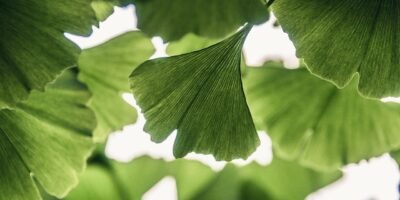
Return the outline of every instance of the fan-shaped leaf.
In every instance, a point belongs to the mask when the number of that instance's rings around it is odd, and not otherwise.
[[[106,196],[114,195],[118,193],[125,199],[130,199],[134,200],[142,198],[143,194],[151,188],[164,177],[171,176],[176,179],[178,199],[182,200],[195,199],[215,200],[226,199],[232,200],[247,199],[274,200],[279,199],[292,200],[303,199],[309,194],[339,178],[341,172],[323,173],[318,172],[302,167],[295,163],[274,159],[271,165],[264,167],[254,163],[244,167],[236,167],[232,165],[228,165],[220,172],[214,172],[208,167],[198,162],[183,159],[170,162],[152,159],[148,157],[142,157],[126,164],[112,162],[111,168],[100,167],[98,164],[92,164],[93,167],[89,167],[88,175],[82,176],[81,185],[71,192],[67,199],[75,199],[79,200],[99,194]],[[106,183],[115,187],[104,188],[104,183],[99,182],[107,177]],[[96,176],[92,176],[98,173],[102,173]]]
[[[147,120],[144,131],[151,133],[153,141],[160,142],[166,139],[174,130],[178,129],[174,147],[174,155],[181,158],[191,151],[207,154],[211,153],[219,160],[230,160],[236,158],[245,158],[251,154],[259,144],[258,138],[245,98],[242,88],[240,66],[242,44],[250,27],[246,27],[235,35],[217,44],[205,49],[191,53],[173,57],[156,59],[148,61],[139,66],[131,75],[131,82],[133,93]]]
[[[122,92],[129,92],[129,82],[128,75],[141,63],[148,59],[154,52],[154,47],[149,39],[139,32],[128,32],[109,41],[101,45],[83,51],[79,59],[79,79],[87,84],[93,94],[93,98],[89,105],[95,111],[98,122],[98,126],[94,133],[94,139],[99,142],[104,141],[108,134],[121,128],[125,125],[135,123],[137,115],[135,109],[122,99]]]
[[[19,101],[27,98],[30,91],[34,89],[43,90],[46,84],[54,80],[65,68],[75,66],[80,49],[64,37],[64,32],[87,35],[91,33],[91,25],[96,23],[95,15],[90,5],[91,0],[70,0],[66,1],[54,0],[29,1],[25,0],[15,0],[13,1],[1,0],[0,5],[0,26],[2,30],[0,34],[0,108],[10,107],[14,107]]]
[[[271,63],[261,68],[249,68],[246,72],[245,85],[247,89],[247,96],[251,110],[257,124],[267,129],[278,155],[289,159],[299,158],[304,164],[321,169],[335,169],[343,165],[382,154],[389,151],[400,147],[400,136],[397,132],[400,128],[400,105],[392,103],[386,103],[376,100],[367,99],[360,97],[356,89],[357,81],[352,82],[349,86],[341,90],[329,83],[310,75],[305,68],[293,70],[284,69],[281,64]]]
[[[19,103],[14,110],[4,109],[0,111],[0,157],[3,162],[0,169],[0,199],[40,199],[39,195],[32,177],[40,183],[48,193],[60,197],[64,196],[78,181],[77,173],[81,172],[85,166],[85,162],[92,149],[92,142],[90,135],[95,126],[95,118],[93,114],[85,105],[90,96],[86,87],[77,82],[74,72],[67,71],[55,83],[48,87],[45,93],[34,91],[26,102]]]
[[[201,200],[215,200],[219,199],[240,200],[254,199],[271,200],[283,199],[286,200],[292,200],[305,199],[307,195],[335,181],[341,176],[340,172],[323,173],[302,167],[296,163],[281,160],[275,157],[271,164],[265,167],[259,165],[254,163],[244,167],[236,167],[232,165],[226,166],[209,184],[203,191],[199,193],[192,199]]]
[[[202,36],[216,38],[221,38],[233,32],[245,23],[259,24],[267,20],[269,16],[268,10],[260,0],[207,0],[209,1],[200,0],[132,0],[135,5],[138,21],[138,28],[151,36],[160,36],[167,41],[177,40],[189,33],[193,33]]]
[[[338,0],[334,1],[328,0],[310,0],[306,1],[290,0],[280,0],[273,3],[273,10],[283,28],[289,35],[297,49],[298,56],[303,58],[311,72],[335,83],[340,87],[344,87],[349,82],[357,71],[360,75],[359,89],[362,94],[372,97],[400,96],[400,47],[399,43],[400,23],[400,2],[396,0]]]

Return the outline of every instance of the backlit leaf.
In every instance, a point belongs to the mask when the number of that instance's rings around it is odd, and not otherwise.
[[[359,89],[362,94],[371,97],[400,96],[400,47],[399,43],[400,31],[400,2],[396,0],[312,0],[303,1],[293,0],[278,0],[273,3],[273,10],[278,19],[281,26],[289,35],[297,49],[297,55],[305,60],[310,71],[323,78],[333,82],[341,88],[348,84],[356,72],[360,73]]]
[[[70,0],[66,1],[56,0],[42,0],[38,1],[16,0],[11,1],[1,0],[0,5],[0,26],[1,28],[0,37],[0,108],[14,107],[16,103],[27,98],[32,89],[43,90],[46,85],[60,75],[64,69],[76,65],[80,49],[70,41],[64,37],[64,32],[75,33],[73,34],[88,35],[91,33],[91,25],[96,24],[96,18],[90,4],[92,0]]]
[[[219,199],[240,200],[256,199],[269,200],[294,200],[305,199],[307,195],[335,181],[341,176],[340,172],[323,173],[302,167],[294,162],[283,161],[275,157],[270,165],[264,167],[254,163],[248,165],[243,167],[236,167],[233,165],[226,166],[209,184],[204,190],[191,199],[200,200],[215,200]]]
[[[34,91],[26,102],[19,103],[16,108],[12,110],[4,109],[0,111],[0,157],[2,161],[0,172],[0,199],[40,199],[38,191],[35,185],[34,178],[49,193],[58,197],[63,197],[78,181],[77,173],[83,171],[86,160],[92,149],[92,141],[90,136],[95,126],[95,118],[93,114],[85,105],[90,96],[86,87],[77,81],[74,72],[66,71],[56,82],[48,87],[45,93]]]
[[[267,20],[269,16],[268,10],[260,0],[207,0],[209,1],[200,0],[132,0],[135,6],[138,19],[138,28],[151,36],[160,36],[166,41],[170,41],[177,40],[189,33],[193,33],[204,37],[219,38],[223,37],[233,32],[245,23],[258,24]]]
[[[135,109],[122,99],[122,93],[130,91],[129,86],[129,81],[128,76],[138,65],[148,59],[154,52],[154,48],[150,40],[139,32],[135,31],[126,33],[111,40],[101,45],[83,51],[79,59],[79,79],[87,84],[93,95],[93,97],[89,105],[94,111],[97,117],[98,125],[94,133],[94,139],[98,142],[104,141],[111,132],[121,129],[125,125],[132,124],[136,121],[137,115]]]
[[[249,68],[246,72],[245,84],[250,108],[257,124],[266,129],[272,139],[273,145],[278,155],[289,159],[298,159],[304,164],[320,169],[336,169],[344,165],[382,154],[400,147],[400,136],[398,132],[400,128],[400,105],[393,103],[384,103],[380,101],[362,98],[357,91],[357,78],[349,86],[341,90],[329,83],[313,76],[304,68],[293,70],[284,69],[280,63],[268,63],[266,67],[256,68]]]
[[[138,67],[131,75],[130,80],[133,93],[147,120],[144,130],[150,133],[153,141],[160,142],[164,140],[177,128],[178,131],[174,146],[174,156],[181,157],[192,151],[205,154],[212,154],[219,160],[231,160],[235,158],[246,158],[255,150],[259,143],[258,137],[249,111],[246,102],[242,87],[240,67],[242,45],[250,27],[246,27],[239,32],[224,41],[205,49],[187,54],[165,58],[161,58],[147,61]]]

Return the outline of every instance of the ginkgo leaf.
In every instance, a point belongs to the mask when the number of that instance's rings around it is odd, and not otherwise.
[[[0,111],[0,157],[3,162],[0,169],[0,199],[40,199],[34,180],[41,184],[47,192],[58,197],[63,197],[78,181],[77,173],[81,172],[84,168],[86,160],[92,149],[92,141],[90,135],[96,124],[94,114],[85,105],[90,96],[86,87],[77,81],[74,72],[66,71],[55,83],[48,87],[45,93],[33,91],[27,101],[18,104],[16,108],[12,110],[4,109]]]
[[[208,1],[200,0],[129,0],[134,3],[138,20],[138,28],[151,36],[160,36],[166,41],[170,41],[177,40],[189,33],[193,33],[197,35],[214,38],[221,38],[233,32],[245,23],[258,24],[264,22],[269,19],[269,14],[268,10],[260,0],[210,0]]]
[[[114,6],[120,5],[118,0],[92,0],[92,2],[91,4],[93,9],[94,9],[96,16],[99,21],[103,21],[107,19],[114,11]]]
[[[123,195],[119,190],[118,186],[115,182],[115,179],[110,172],[109,169],[101,165],[93,164],[88,166],[88,167],[82,175],[80,179],[79,185],[73,190],[71,192],[66,198],[68,200],[122,200]]]
[[[208,167],[196,161],[180,160],[169,162],[159,159],[154,159],[144,156],[134,160],[129,163],[120,163],[108,160],[106,163],[96,163],[90,164],[87,171],[81,176],[80,183],[76,189],[72,190],[66,199],[72,200],[91,199],[122,199],[141,200],[144,194],[165,177],[170,176],[174,177],[177,181],[178,195],[178,199],[189,199],[209,183],[216,174]],[[107,197],[117,197],[118,196],[121,198],[104,198]]]
[[[111,40],[101,45],[83,51],[79,59],[79,79],[87,84],[93,95],[93,97],[89,105],[96,114],[98,125],[94,133],[94,139],[98,142],[104,141],[111,132],[121,129],[125,125],[135,123],[137,116],[135,109],[122,99],[122,92],[130,92],[128,75],[141,63],[148,59],[155,51],[150,40],[141,33],[136,31],[126,33]]]
[[[220,199],[239,200],[255,199],[270,200],[279,200],[277,199],[292,200],[305,199],[307,195],[337,180],[341,175],[340,171],[327,173],[318,172],[301,166],[294,162],[289,162],[275,158],[269,166],[261,166],[255,163],[252,163],[243,167],[236,167],[233,165],[227,165],[203,190],[191,199],[200,200]]]
[[[309,0],[305,2],[296,0],[280,0],[273,3],[273,11],[284,31],[288,33],[297,49],[297,55],[305,60],[311,72],[323,78],[333,82],[340,87],[344,87],[352,78],[357,71],[360,75],[359,89],[362,94],[371,97],[400,96],[400,48],[398,40],[400,29],[399,23],[400,17],[400,3],[396,0],[338,0],[334,1],[328,0]]]
[[[213,45],[219,42],[220,40],[196,36],[196,35],[191,33],[186,35],[181,39],[179,41],[175,41],[168,44],[166,51],[168,55],[177,55],[185,53],[187,53],[200,50]]]
[[[268,63],[266,67],[256,68],[249,68],[244,81],[250,108],[257,124],[263,126],[271,137],[276,153],[280,156],[290,159],[298,158],[303,164],[320,169],[336,169],[344,165],[382,154],[400,147],[400,136],[397,132],[400,128],[400,105],[395,103],[384,103],[378,100],[367,99],[360,97],[356,89],[357,83],[357,78],[347,87],[341,90],[329,83],[313,76],[304,68],[293,70],[284,69],[280,63]]]
[[[174,156],[181,157],[192,151],[205,154],[212,154],[219,160],[231,160],[235,158],[246,158],[258,147],[259,141],[246,101],[242,88],[240,66],[242,45],[250,27],[247,26],[231,37],[217,44],[205,49],[187,54],[165,58],[161,58],[147,61],[138,67],[130,76],[131,86],[134,96],[147,121],[143,130],[151,134],[153,141],[160,142],[164,140],[176,129],[178,130],[174,146]]]
[[[104,196],[119,196],[123,199],[137,200],[142,199],[143,195],[159,182],[163,178],[169,176],[175,179],[177,191],[177,196],[179,200],[203,200],[212,200],[227,199],[231,200],[250,199],[269,199],[274,200],[279,199],[292,200],[303,199],[309,194],[335,181],[341,176],[341,172],[321,173],[301,166],[296,163],[280,160],[275,158],[271,164],[267,166],[263,166],[253,163],[244,167],[236,167],[232,165],[228,165],[220,172],[215,172],[205,165],[195,161],[181,159],[169,162],[144,156],[134,160],[129,163],[119,163],[110,161],[111,165],[107,164],[100,165],[97,163],[90,164],[88,170],[81,178],[80,185],[74,190],[70,194],[67,198],[71,200],[91,199],[87,197],[97,197],[98,194],[103,194],[97,198],[102,200]],[[104,187],[110,185],[107,189]]]
[[[95,16],[90,4],[92,0],[70,0],[66,1],[54,0],[26,1],[27,0],[16,0],[12,1],[2,1],[0,7],[0,26],[2,30],[0,34],[1,51],[0,60],[0,109],[15,106],[17,102],[27,98],[32,89],[43,90],[46,85],[57,77],[64,69],[76,65],[77,60],[80,49],[70,41],[64,37],[64,32],[68,32],[76,34],[87,35],[91,33],[91,26],[97,23]]]

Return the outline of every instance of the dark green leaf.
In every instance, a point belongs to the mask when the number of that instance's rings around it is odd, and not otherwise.
[[[284,69],[281,64],[271,63],[261,68],[248,68],[244,84],[247,89],[247,96],[251,110],[257,124],[266,129],[271,138],[278,155],[290,159],[298,158],[304,164],[320,169],[336,169],[344,165],[379,155],[400,147],[400,136],[398,132],[400,128],[400,105],[392,103],[384,103],[380,101],[361,98],[356,90],[357,78],[345,89],[340,90],[331,84],[313,76],[304,68],[293,70]]]
[[[95,111],[98,122],[98,126],[94,133],[94,139],[98,142],[104,141],[107,136],[112,132],[120,129],[125,125],[135,123],[137,116],[135,109],[122,99],[122,92],[130,92],[128,75],[141,63],[148,59],[154,52],[154,47],[149,39],[139,32],[128,32],[105,43],[96,47],[89,49],[83,51],[79,59],[79,71],[80,69],[79,79],[87,84],[93,94],[93,98],[89,105]]]
[[[191,53],[173,57],[156,59],[148,61],[139,66],[131,75],[131,82],[133,93],[147,120],[144,130],[151,134],[153,141],[160,142],[164,140],[177,128],[178,131],[174,146],[174,155],[181,158],[191,151],[207,154],[212,154],[219,160],[231,160],[235,158],[246,158],[255,150],[259,143],[258,137],[249,111],[246,102],[242,87],[240,65],[242,44],[250,27],[246,27],[235,35],[217,44],[205,49]]]
[[[400,2],[396,0],[338,0],[334,1],[328,0],[310,0],[306,1],[290,0],[280,0],[273,3],[273,10],[278,19],[281,26],[289,35],[297,49],[298,56],[304,59],[310,71],[319,76],[333,82],[340,87],[344,87],[352,78],[357,71],[360,75],[359,89],[362,94],[371,97],[400,96],[400,47],[399,43],[400,23]]]
[[[14,110],[4,109],[0,111],[0,157],[3,162],[0,169],[0,199],[40,199],[39,194],[33,181],[34,177],[48,193],[60,197],[64,196],[71,188],[77,184],[78,179],[77,174],[83,170],[86,160],[92,149],[92,142],[90,135],[95,126],[95,118],[93,114],[85,105],[90,96],[86,87],[77,81],[74,72],[66,71],[56,82],[47,88],[45,93],[33,91],[26,102],[19,103]]]
[[[13,107],[20,101],[27,98],[32,89],[43,90],[46,85],[60,75],[63,70],[76,64],[77,59],[80,49],[75,45],[64,37],[64,32],[86,35],[91,34],[91,25],[96,24],[95,16],[90,4],[92,0],[70,0],[66,1],[54,0],[29,1],[23,0],[16,0],[12,1],[2,0],[0,3],[0,26],[2,30],[0,34],[0,108]]]
[[[264,22],[270,17],[267,9],[260,0],[208,0],[210,1],[199,0],[132,0],[136,8],[136,12],[138,19],[138,28],[152,36],[160,36],[167,41],[177,40],[189,33],[193,33],[202,36],[216,38],[221,38],[233,32],[247,22],[252,24],[256,24]]]

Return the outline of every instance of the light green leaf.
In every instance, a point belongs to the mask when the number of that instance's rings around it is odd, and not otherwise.
[[[101,165],[93,164],[88,166],[86,170],[80,178],[79,185],[67,196],[67,200],[121,200],[123,199],[115,182],[114,178],[107,168]]]
[[[289,35],[297,49],[297,55],[305,60],[311,72],[323,78],[333,82],[340,87],[347,85],[357,71],[360,75],[359,89],[362,94],[371,97],[400,96],[400,47],[399,43],[400,21],[400,2],[396,0],[338,0],[334,1],[328,0],[309,0],[305,2],[296,0],[280,0],[273,3],[273,11],[282,27]]]
[[[264,4],[259,0],[210,0],[206,1],[202,0],[131,0],[135,5],[138,21],[138,28],[151,36],[160,36],[166,41],[170,41],[177,40],[189,33],[193,33],[204,37],[219,38],[223,37],[233,32],[245,23],[258,24],[266,21],[269,17],[268,11]]]
[[[264,167],[254,163],[244,167],[236,167],[232,165],[228,165],[220,172],[214,172],[208,167],[196,161],[186,160],[182,159],[169,162],[157,159],[153,159],[145,156],[134,160],[129,163],[121,163],[111,162],[111,165],[102,165],[104,169],[97,177],[93,176],[83,175],[80,183],[85,183],[82,187],[78,186],[67,199],[85,199],[84,197],[95,195],[103,192],[103,195],[109,195],[119,192],[121,199],[127,199],[136,200],[141,199],[144,194],[163,178],[167,176],[171,176],[176,179],[178,198],[179,200],[198,199],[212,200],[227,199],[231,200],[248,199],[251,197],[269,197],[257,199],[269,199],[274,200],[279,199],[292,200],[303,199],[309,194],[339,178],[341,174],[337,172],[328,173],[326,174],[302,167],[296,163],[276,159],[269,165]],[[104,177],[110,177],[106,184],[113,179],[113,185],[120,188],[111,187],[113,191],[106,189],[103,190],[104,185],[100,181]],[[98,163],[93,164],[98,168]]]
[[[191,53],[173,57],[156,59],[147,61],[138,67],[131,75],[130,80],[133,93],[147,120],[144,130],[150,133],[154,142],[164,141],[176,128],[178,131],[174,146],[174,156],[181,157],[192,151],[205,154],[213,154],[217,160],[231,160],[235,158],[246,158],[255,150],[259,143],[258,137],[249,111],[246,102],[242,87],[240,65],[242,44],[250,27],[246,27],[231,37],[217,44],[205,49]]]
[[[49,193],[58,197],[63,197],[78,181],[77,174],[84,169],[86,159],[92,150],[92,141],[90,135],[95,126],[95,118],[93,114],[85,105],[90,96],[86,87],[77,81],[74,72],[66,71],[56,82],[47,88],[45,93],[33,91],[26,102],[19,103],[14,110],[4,109],[0,111],[0,157],[3,161],[0,171],[0,199],[40,199],[33,178]]]
[[[98,126],[94,133],[94,138],[96,142],[103,142],[111,132],[121,129],[125,125],[135,123],[137,116],[135,109],[122,99],[122,93],[130,91],[128,75],[141,63],[148,59],[155,51],[150,40],[141,33],[136,31],[132,31],[124,34],[96,47],[89,49],[83,51],[79,59],[79,79],[87,84],[93,94],[93,98],[89,105],[95,112],[98,122]]]
[[[400,128],[400,105],[392,103],[386,103],[376,100],[366,99],[359,96],[356,88],[357,78],[346,88],[341,90],[329,83],[310,75],[305,68],[293,70],[284,69],[281,64],[271,63],[265,67],[248,69],[245,80],[245,84],[250,108],[257,124],[266,127],[268,133],[272,139],[273,145],[278,155],[290,159],[298,158],[303,164],[320,169],[336,169],[344,165],[379,155],[400,147],[400,136],[397,132]]]
[[[91,34],[91,25],[97,24],[95,15],[90,5],[91,0],[70,0],[66,1],[54,0],[28,1],[22,0],[16,0],[12,1],[1,1],[0,6],[0,25],[2,30],[0,34],[0,100],[0,109],[10,107],[15,107],[16,103],[27,98],[32,89],[43,90],[46,85],[57,77],[64,69],[76,65],[77,59],[80,49],[70,41],[64,37],[64,32],[68,32],[76,34],[87,35]]]
[[[154,159],[144,156],[134,160],[129,163],[120,163],[109,161],[101,164],[95,163],[90,165],[87,172],[81,178],[80,185],[68,195],[67,199],[71,200],[92,199],[87,197],[94,197],[100,194],[104,196],[100,199],[108,199],[103,197],[120,196],[117,199],[123,199],[140,200],[145,193],[166,176],[173,176],[177,181],[178,195],[179,199],[189,199],[210,181],[214,176],[214,172],[208,167],[195,161],[179,160],[169,162],[159,159]],[[106,185],[112,185],[112,187],[105,188]],[[115,199],[117,198],[107,198],[110,199]]]
[[[120,5],[118,0],[92,0],[92,2],[91,4],[95,12],[96,16],[99,21],[103,21],[107,19],[114,11],[114,6]]]
[[[168,55],[177,55],[185,53],[187,53],[200,50],[207,47],[211,46],[219,42],[220,40],[196,36],[195,34],[190,33],[186,35],[181,39],[181,40],[169,43],[167,47],[166,51]]]
[[[232,165],[226,166],[204,190],[196,195],[196,197],[191,199],[202,200],[215,200],[219,199],[240,200],[254,199],[273,200],[292,200],[305,199],[306,196],[315,191],[337,180],[342,174],[338,172],[323,173],[308,169],[301,166],[294,162],[284,161],[274,157],[273,163],[265,167],[252,163],[244,167],[236,167]]]

